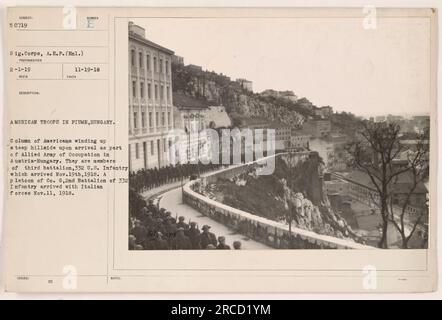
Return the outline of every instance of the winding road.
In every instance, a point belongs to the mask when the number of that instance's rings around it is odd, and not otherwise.
[[[274,249],[261,243],[255,241],[235,232],[235,231],[218,222],[213,220],[197,211],[191,207],[182,203],[182,191],[180,187],[167,191],[158,197],[160,203],[160,207],[164,208],[172,213],[172,216],[183,216],[186,218],[186,222],[192,221],[197,222],[199,228],[206,224],[212,227],[210,230],[217,236],[223,236],[226,238],[226,242],[233,250],[233,241],[239,241],[243,244],[241,249],[251,250],[249,249],[262,250]]]

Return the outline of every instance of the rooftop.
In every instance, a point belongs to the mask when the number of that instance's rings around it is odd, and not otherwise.
[[[136,30],[136,28],[142,29],[144,33],[144,29],[134,24],[130,24],[129,31],[129,38],[136,41],[140,42],[144,44],[155,48],[166,53],[173,55],[175,52],[171,50],[155,43],[147,39],[140,34]]]
[[[358,170],[353,170],[345,174],[340,174],[343,178],[347,180],[372,189],[375,189],[375,186],[371,180],[370,176],[366,173],[362,171]],[[412,175],[409,173],[398,174],[397,180],[394,185],[394,189],[396,193],[409,193],[411,189],[412,185]],[[416,188],[413,193],[418,194],[427,193],[428,191],[424,184],[420,183]]]
[[[269,121],[268,119],[262,118],[244,118],[242,119],[243,127],[258,128],[270,128],[274,129],[281,128],[290,128],[290,125],[277,121]]]

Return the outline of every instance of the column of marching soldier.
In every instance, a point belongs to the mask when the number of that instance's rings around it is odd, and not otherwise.
[[[185,221],[184,216],[176,217],[172,216],[171,212],[167,211],[163,208],[158,208],[151,199],[148,204],[135,212],[131,211],[129,222],[130,231],[129,234],[129,250],[187,250],[210,249],[232,249],[226,243],[225,237],[221,236],[217,237],[214,233],[210,232],[210,225],[203,225],[200,230],[198,224],[194,221]],[[241,242],[236,240],[233,244],[234,249],[241,249]]]
[[[180,164],[173,166],[172,165],[160,168],[146,169],[141,169],[138,171],[129,175],[131,189],[133,187],[136,191],[140,192],[161,186],[162,185],[177,182],[193,176],[196,176],[219,168],[223,165],[217,164],[210,164],[204,165],[199,163],[197,164]]]

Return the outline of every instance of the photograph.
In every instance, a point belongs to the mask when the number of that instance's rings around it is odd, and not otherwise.
[[[428,91],[431,71],[428,67],[430,43],[411,41],[423,37],[427,31],[426,21],[382,19],[364,25],[362,19],[226,18],[221,19],[133,18],[128,23],[128,98],[129,218],[128,250],[173,250],[372,249],[427,249],[429,224],[429,164],[430,96]],[[408,27],[408,37],[403,37],[396,31]]]

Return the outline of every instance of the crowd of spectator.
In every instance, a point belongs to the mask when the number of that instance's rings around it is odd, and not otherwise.
[[[173,216],[171,212],[157,206],[151,200],[147,203],[132,189],[130,195],[131,201],[129,221],[129,250],[188,250],[211,249],[232,249],[226,242],[225,237],[221,236],[217,237],[214,233],[210,231],[211,227],[208,225],[203,225],[200,230],[199,225],[194,221],[186,221],[185,217],[181,216]],[[236,240],[233,244],[234,249],[241,249],[241,242]]]
[[[174,166],[170,165],[165,167],[149,169],[142,169],[129,175],[130,182],[130,186],[139,192],[158,187],[162,185],[177,182],[189,178],[196,177],[207,172],[218,169],[223,165],[217,164],[201,164],[203,163],[193,164],[189,163],[187,164],[179,164]]]

